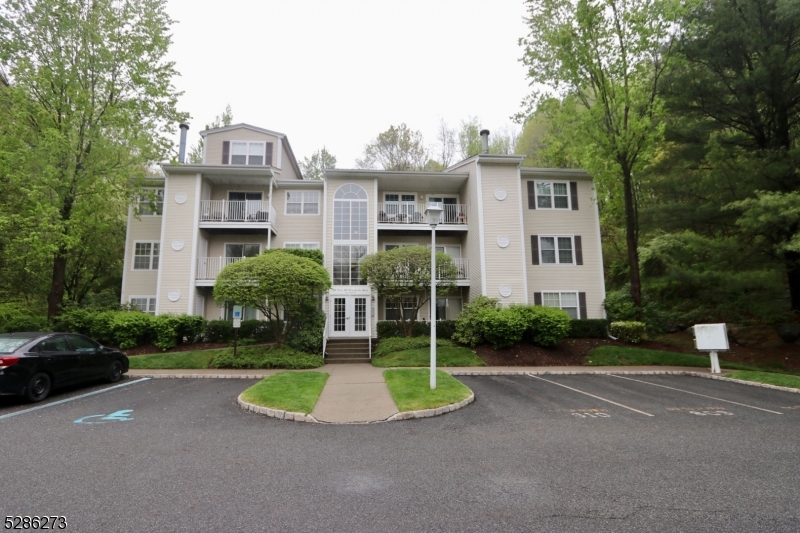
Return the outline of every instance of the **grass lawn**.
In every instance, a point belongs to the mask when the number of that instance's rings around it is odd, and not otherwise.
[[[800,376],[766,372],[746,371],[738,371],[725,375],[728,377],[737,379],[762,383],[779,386],[796,388],[800,389]]]
[[[372,359],[373,366],[382,368],[393,367],[422,367],[430,365],[430,347],[399,351],[378,357]],[[437,366],[444,367],[456,367],[485,366],[484,361],[477,356],[472,350],[464,347],[437,347]]]
[[[443,371],[437,371],[437,389],[430,390],[429,378],[430,374],[429,370],[423,369],[399,369],[397,370],[385,370],[383,374],[392,397],[400,411],[406,411],[435,408],[458,402],[465,399],[471,394],[471,390],[465,385]]]
[[[220,350],[202,350],[200,351],[191,351],[135,356],[129,356],[130,368],[133,369],[207,369],[213,356]]]
[[[319,372],[281,372],[268,377],[244,391],[242,395],[242,400],[261,406],[294,412],[309,414],[313,409],[330,374]]]
[[[648,350],[644,348],[630,348],[626,346],[601,346],[593,350],[586,358],[586,364],[592,366],[635,366],[639,365],[688,366],[711,367],[711,362],[707,356],[687,353],[666,352],[659,350]],[[719,365],[723,368],[728,368],[738,370],[759,370],[753,366],[724,362],[725,354],[720,354]]]

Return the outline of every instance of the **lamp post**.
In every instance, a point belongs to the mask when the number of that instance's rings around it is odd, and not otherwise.
[[[428,207],[425,212],[427,216],[428,222],[432,229],[431,254],[431,282],[430,315],[431,319],[430,332],[431,336],[430,359],[430,389],[436,389],[436,250],[435,235],[436,227],[440,220],[440,216],[443,209],[437,205],[433,204]]]

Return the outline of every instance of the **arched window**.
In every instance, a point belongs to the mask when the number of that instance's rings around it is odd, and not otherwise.
[[[334,194],[333,265],[333,285],[361,285],[366,283],[360,278],[359,262],[367,253],[368,227],[368,209],[367,194],[363,188],[355,184],[346,184],[339,187]]]

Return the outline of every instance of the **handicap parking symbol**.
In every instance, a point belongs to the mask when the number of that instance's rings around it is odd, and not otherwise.
[[[120,410],[107,415],[103,414],[91,415],[80,418],[75,420],[74,423],[93,424],[100,424],[109,422],[124,421],[129,421],[134,419],[128,416],[134,411],[131,409],[127,409],[125,410]]]

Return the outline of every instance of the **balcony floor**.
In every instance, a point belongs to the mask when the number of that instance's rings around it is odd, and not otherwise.
[[[402,230],[408,230],[416,232],[421,231],[431,231],[431,227],[426,223],[383,223],[379,222],[377,225],[377,230],[391,230],[395,231]],[[437,233],[444,231],[464,232],[468,231],[468,224],[439,224],[436,229]]]

